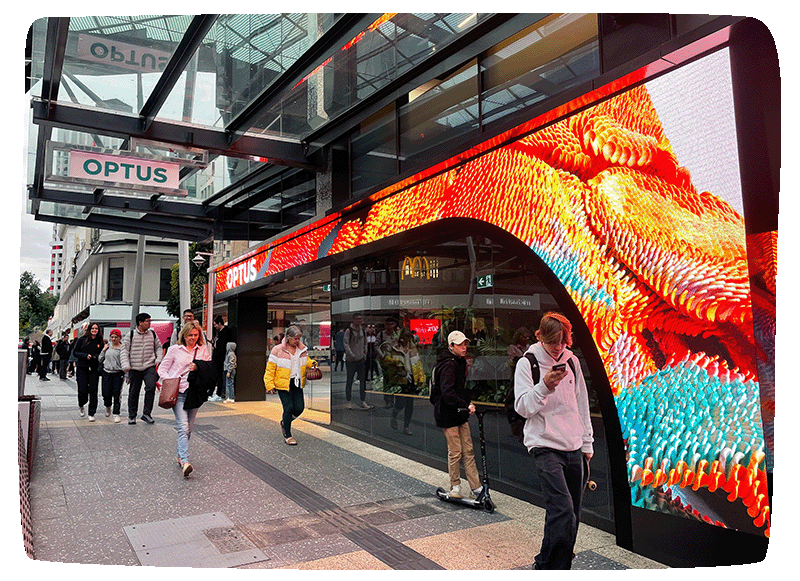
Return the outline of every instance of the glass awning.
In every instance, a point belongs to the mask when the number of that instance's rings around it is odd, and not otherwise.
[[[185,219],[169,231],[178,239],[263,239],[315,216],[316,175],[325,165],[321,149],[346,128],[358,125],[382,99],[387,100],[405,84],[424,75],[437,56],[465,50],[480,36],[514,15],[413,13],[407,14],[292,13],[287,14],[91,16],[37,19],[30,28],[26,87],[32,100],[29,166],[29,209],[37,219],[58,222],[85,220],[86,226],[133,231],[172,215]],[[154,145],[145,157],[154,163],[178,163],[177,187],[148,189],[148,185],[133,189],[114,183],[66,179],[75,150],[114,154],[104,173],[120,176],[107,168],[122,165],[128,174],[138,168],[141,141]]]

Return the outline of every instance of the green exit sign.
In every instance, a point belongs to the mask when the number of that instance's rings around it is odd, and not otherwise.
[[[482,275],[477,278],[477,288],[482,289],[486,288],[493,287],[493,274],[488,274],[486,275]]]

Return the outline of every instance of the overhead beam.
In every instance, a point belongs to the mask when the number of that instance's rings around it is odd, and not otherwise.
[[[164,69],[147,101],[140,112],[140,118],[143,130],[147,130],[166,100],[185,69],[216,20],[217,15],[197,15],[193,19]]]
[[[246,134],[233,144],[229,143],[228,135],[224,130],[160,120],[154,121],[144,130],[138,116],[91,108],[86,108],[63,103],[52,103],[49,107],[41,100],[35,99],[31,102],[34,123],[89,133],[118,136],[124,139],[131,137],[182,146],[190,146],[208,150],[211,154],[252,159],[278,165],[303,168],[312,171],[321,171],[324,166],[312,162],[303,152],[303,148],[298,140],[282,139]]]
[[[164,225],[157,222],[144,222],[134,219],[126,220],[108,216],[90,215],[83,219],[35,214],[34,219],[38,221],[63,224],[136,234],[141,234],[161,238],[195,241],[205,240],[211,236],[212,232],[211,228],[200,229],[184,227],[165,230]]]
[[[227,124],[226,129],[231,134],[232,144],[243,138],[243,132],[249,130],[258,118],[276,104],[297,84],[329,57],[380,17],[380,13],[368,14],[348,13],[341,16],[333,26],[326,32],[288,68],[273,82],[260,93],[235,117]]]

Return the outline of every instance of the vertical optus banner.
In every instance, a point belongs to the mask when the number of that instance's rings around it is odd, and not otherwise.
[[[526,243],[558,277],[586,321],[603,362],[616,405],[627,452],[627,468],[632,505],[769,537],[770,515],[767,474],[772,472],[774,397],[774,346],[777,233],[764,233],[756,242],[758,267],[749,272],[728,52],[726,48],[450,169],[387,195],[379,191],[365,218],[331,216],[222,268],[217,290],[229,290],[246,282],[420,226],[449,218],[471,218],[499,226]]]

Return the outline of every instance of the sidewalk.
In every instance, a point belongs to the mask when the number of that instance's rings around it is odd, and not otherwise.
[[[195,471],[185,480],[175,460],[176,436],[172,412],[155,407],[153,424],[127,425],[127,385],[122,392],[122,423],[116,424],[104,415],[102,396],[94,424],[78,415],[75,379],[41,382],[36,375],[27,375],[25,393],[41,398],[41,424],[30,484],[35,560],[67,563],[199,567],[232,567],[246,569],[364,570],[417,569],[499,570],[530,569],[541,539],[544,510],[501,493],[491,493],[497,508],[492,514],[439,501],[433,490],[446,484],[447,474],[327,429],[328,414],[307,410],[292,428],[298,446],[284,445],[279,426],[281,409],[277,395],[268,395],[266,402],[207,403],[200,409],[191,441],[190,459]],[[574,569],[665,568],[660,564],[617,547],[612,535],[581,524]]]

